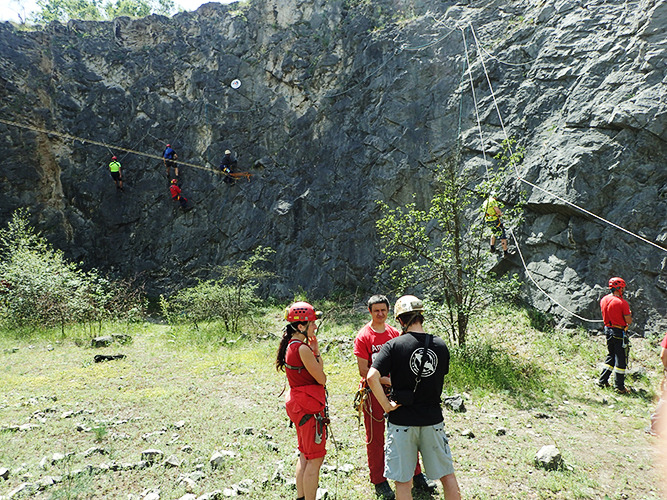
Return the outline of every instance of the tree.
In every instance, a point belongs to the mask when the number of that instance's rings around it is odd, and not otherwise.
[[[31,20],[37,23],[47,23],[53,21],[66,22],[71,19],[90,20],[111,20],[119,16],[144,17],[152,13],[168,15],[174,10],[174,0],[108,0],[104,2],[100,0],[37,0],[39,9],[33,16]]]
[[[276,252],[271,248],[258,246],[249,258],[236,265],[222,266],[216,269],[219,278],[200,281],[197,285],[180,290],[167,299],[161,298],[161,306],[164,314],[171,323],[181,320],[190,321],[196,326],[200,323],[216,320],[222,320],[226,330],[238,334],[241,319],[251,311],[259,302],[256,291],[262,281],[275,275],[271,272],[261,268],[262,264],[269,261],[271,255]]]
[[[378,202],[383,214],[376,224],[382,243],[383,260],[380,267],[380,273],[388,276],[397,287],[403,290],[412,288],[426,292],[431,314],[448,329],[453,341],[459,345],[465,344],[470,321],[474,314],[491,301],[496,293],[512,293],[517,290],[518,282],[515,278],[499,278],[487,271],[491,264],[482,249],[484,230],[483,217],[479,209],[481,193],[469,187],[480,185],[488,192],[491,186],[499,184],[499,175],[480,183],[472,171],[459,172],[457,159],[452,156],[436,167],[434,174],[436,186],[435,193],[428,208],[420,209],[413,203],[393,209],[383,202]]]

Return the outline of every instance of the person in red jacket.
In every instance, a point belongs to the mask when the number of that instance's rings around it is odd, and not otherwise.
[[[598,381],[600,387],[609,387],[609,380],[612,370],[615,374],[615,388],[618,393],[627,394],[632,391],[624,386],[627,361],[627,355],[626,350],[629,346],[626,329],[632,322],[632,314],[628,303],[622,296],[627,285],[621,277],[614,277],[609,280],[608,286],[612,292],[601,299],[600,304],[604,326],[604,331],[607,341],[608,354],[604,362],[604,366]]]
[[[299,460],[296,467],[296,485],[298,500],[316,500],[320,469],[325,457],[328,419],[326,400],[326,377],[316,335],[317,326],[315,321],[322,316],[308,302],[296,302],[286,309],[284,318],[288,321],[276,355],[276,369],[285,371],[289,387],[286,396],[286,411],[291,421],[296,427],[299,453]]]
[[[178,201],[182,209],[185,209],[187,206],[187,199],[182,195],[182,191],[177,184],[178,180],[172,178],[170,188],[171,195],[173,200]]]

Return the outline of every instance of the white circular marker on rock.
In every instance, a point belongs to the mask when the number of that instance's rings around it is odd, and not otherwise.
[[[241,81],[238,79],[234,79],[231,83],[231,87],[234,89],[238,89],[241,85]]]

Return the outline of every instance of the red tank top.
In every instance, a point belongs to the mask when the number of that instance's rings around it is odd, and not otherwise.
[[[292,340],[288,345],[285,357],[286,366],[285,370],[288,382],[290,387],[296,387],[308,385],[320,385],[308,371],[305,367],[299,355],[299,348],[303,345],[307,345],[306,343],[299,340]]]

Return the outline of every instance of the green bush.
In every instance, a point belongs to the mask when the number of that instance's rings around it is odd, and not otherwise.
[[[89,324],[91,331],[96,327],[99,331],[103,320],[141,316],[143,308],[140,293],[126,283],[115,283],[100,275],[97,270],[84,271],[76,264],[68,262],[61,251],[53,249],[44,238],[29,225],[27,211],[22,209],[15,212],[6,228],[0,231],[0,322],[7,328],[24,330],[28,327],[60,327],[63,337],[66,326],[77,323]]]
[[[190,322],[198,328],[200,323],[208,323],[218,320],[222,321],[226,330],[233,333],[238,333],[241,319],[248,314],[258,305],[260,300],[256,292],[262,280],[272,277],[273,273],[261,269],[261,263],[267,262],[274,251],[270,248],[260,246],[254,251],[252,256],[238,265],[221,267],[217,269],[220,278],[201,281],[196,285],[179,290],[168,298],[161,297],[160,303],[163,314],[170,324]]]

